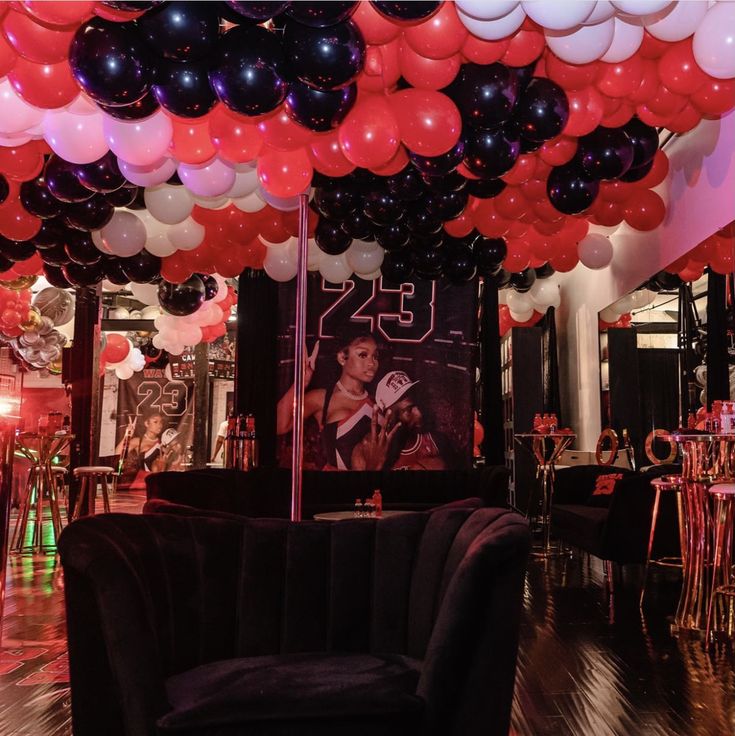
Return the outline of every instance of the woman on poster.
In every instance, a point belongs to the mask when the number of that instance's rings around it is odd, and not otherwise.
[[[371,332],[360,332],[338,338],[336,342],[336,359],[341,369],[340,375],[334,384],[326,388],[315,388],[305,392],[304,403],[304,420],[314,416],[319,425],[321,442],[326,458],[325,469],[350,470],[353,449],[370,430],[375,405],[366,387],[375,379],[379,364],[377,343]],[[293,410],[294,388],[292,385],[277,404],[277,434],[285,434],[291,430],[293,423]],[[314,374],[319,347],[319,340],[308,359],[305,371],[305,386],[309,386]]]
[[[181,456],[181,446],[176,440],[179,433],[171,429],[164,430],[164,419],[162,413],[156,409],[147,414],[144,420],[144,433],[140,436],[134,436],[137,423],[136,417],[130,417],[123,437],[116,449],[116,454],[120,455],[125,448],[124,468],[129,468],[145,472],[155,472],[174,469]]]

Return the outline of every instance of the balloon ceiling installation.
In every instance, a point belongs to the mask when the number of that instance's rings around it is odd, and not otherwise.
[[[613,255],[609,232],[623,223],[642,231],[660,226],[667,208],[656,189],[668,175],[668,160],[658,146],[657,128],[683,133],[735,107],[735,60],[730,47],[735,20],[735,4],[652,0],[392,2],[41,2],[27,0],[0,6],[0,282],[41,274],[57,289],[99,283],[150,285],[161,307],[178,299],[189,310],[197,301],[203,276],[236,277],[245,267],[262,268],[277,281],[295,276],[298,197],[305,192],[311,196],[309,268],[338,283],[349,276],[469,280],[477,272],[521,296],[540,290],[540,297],[507,305],[507,319],[526,323],[559,297],[539,284],[555,271],[606,267]],[[212,307],[233,297],[206,300],[184,315],[168,310],[161,325],[162,341],[176,350],[222,322]],[[682,277],[696,272],[684,263]]]

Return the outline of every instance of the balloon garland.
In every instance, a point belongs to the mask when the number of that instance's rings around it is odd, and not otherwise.
[[[666,155],[658,149],[657,127],[682,133],[735,107],[735,61],[727,43],[735,23],[733,5],[654,0],[494,2],[222,2],[22,2],[0,8],[0,174],[0,281],[42,274],[56,288],[108,283],[160,284],[158,304],[177,299],[189,314],[170,313],[162,320],[169,347],[189,344],[216,316],[200,299],[202,276],[236,277],[245,267],[264,268],[273,279],[288,280],[295,275],[298,194],[312,191],[309,267],[333,282],[358,277],[471,279],[477,272],[520,296],[541,289],[539,276],[576,267],[604,268],[614,255],[606,232],[624,222],[639,230],[654,230],[665,218],[666,205],[655,189],[669,173]],[[671,267],[683,278],[694,278],[707,261],[716,271],[728,265],[727,248],[717,241]],[[508,305],[508,319],[524,323],[542,312],[549,294]],[[197,322],[177,323],[203,311]]]

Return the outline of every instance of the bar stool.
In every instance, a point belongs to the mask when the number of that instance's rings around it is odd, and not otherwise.
[[[57,500],[62,497],[64,498],[64,506],[67,507],[66,481],[67,469],[65,466],[57,465],[53,465],[51,468],[51,474],[52,482]]]
[[[733,573],[733,562],[732,558],[735,511],[735,483],[719,483],[712,485],[709,489],[709,494],[714,500],[713,518],[715,529],[711,590],[708,607],[705,638],[706,645],[709,645],[713,627],[713,617],[717,596],[725,596],[731,598],[725,619],[728,630],[732,636],[733,624],[733,602],[735,598],[735,577]]]
[[[11,551],[18,553],[28,551],[40,553],[48,549],[55,549],[56,541],[61,532],[62,524],[55,483],[51,475],[47,473],[45,466],[36,464],[30,467],[24,496],[21,502],[11,541]],[[48,505],[53,532],[53,541],[49,543],[44,543],[44,500]],[[25,544],[29,522],[33,523],[30,545]]]
[[[91,515],[95,514],[97,487],[98,483],[102,488],[103,506],[105,514],[110,512],[108,485],[108,477],[114,473],[114,468],[107,466],[81,466],[74,469],[73,473],[75,477],[80,479],[79,494],[76,501],[72,515],[72,520],[78,519],[82,514],[82,509],[86,507],[86,514]]]
[[[652,515],[648,546],[639,604],[642,608],[646,590],[649,568],[651,564],[666,567],[677,567],[683,569],[686,546],[684,537],[685,533],[683,522],[683,513],[680,493],[682,482],[681,476],[675,475],[667,475],[652,479],[651,484],[656,492]],[[661,493],[672,491],[677,494],[677,506],[679,526],[680,551],[681,557],[666,556],[654,559],[651,558],[658,517],[659,505]]]

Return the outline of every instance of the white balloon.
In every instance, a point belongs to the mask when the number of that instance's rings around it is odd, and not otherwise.
[[[616,310],[613,305],[612,305],[602,310],[599,314],[599,318],[604,321],[609,323],[613,323],[617,322],[620,317],[622,313]]]
[[[122,210],[116,210],[110,222],[100,231],[103,243],[107,250],[114,255],[125,257],[137,254],[144,248],[146,241],[146,230],[142,222],[134,213]]]
[[[615,26],[613,39],[611,45],[600,60],[607,63],[617,63],[626,60],[635,54],[642,42],[644,34],[644,28],[640,25],[634,25],[627,23],[619,18],[615,18],[614,21]]]
[[[609,238],[603,235],[594,233],[589,233],[578,243],[578,255],[582,264],[591,269],[596,270],[604,268],[610,264],[613,254],[613,248],[612,243]]]
[[[93,114],[97,115],[100,113],[100,109],[85,93],[80,93],[75,99],[64,108],[69,112],[75,114]]]
[[[223,195],[231,189],[235,182],[236,173],[234,167],[216,156],[213,160],[203,165],[195,165],[182,163],[178,165],[177,171],[182,182],[194,195],[205,197],[215,197]]]
[[[325,254],[318,246],[313,238],[308,239],[308,250],[307,269],[310,271],[317,271]]]
[[[465,27],[474,35],[484,40],[501,40],[512,34],[520,28],[526,16],[522,6],[520,4],[506,15],[496,19],[490,20],[479,20],[465,14],[462,10],[458,9],[458,17]]]
[[[672,2],[672,0],[611,0],[613,5],[621,12],[636,16],[651,15],[659,12],[667,8]]]
[[[134,369],[127,364],[123,364],[116,368],[115,369],[115,373],[118,379],[123,380],[127,380],[132,377],[134,373]]]
[[[156,165],[167,153],[173,132],[173,127],[170,119],[161,109],[143,119],[129,121],[117,119],[103,112],[103,126],[104,134],[110,149],[119,157],[128,162],[142,168]]]
[[[127,180],[136,185],[146,187],[159,185],[167,181],[173,174],[176,170],[176,163],[173,159],[165,157],[148,166],[136,166],[118,157],[118,165],[121,172]]]
[[[509,290],[507,297],[507,305],[512,312],[519,313],[524,313],[530,310],[533,311],[533,303],[528,293],[520,293],[514,290]],[[517,320],[521,322],[526,320]]]
[[[159,332],[152,337],[152,343],[155,348],[160,350],[165,349],[165,342],[166,342]]]
[[[161,314],[161,309],[157,306],[149,305],[144,308],[141,312],[142,319],[149,320],[153,320]]]
[[[67,110],[50,110],[45,115],[42,123],[43,137],[56,154],[67,161],[77,164],[85,164],[93,162],[105,155],[109,149],[103,133],[102,122],[102,114],[93,115],[72,113]]]
[[[137,300],[146,305],[158,305],[158,286],[153,284],[146,284],[130,283],[130,289],[133,295]]]
[[[30,105],[17,95],[8,79],[4,78],[0,83],[0,108],[2,112],[0,119],[0,132],[4,135],[11,135],[24,132],[42,121],[45,111]]]
[[[232,204],[238,209],[244,212],[253,213],[260,211],[266,206],[266,202],[259,197],[255,191],[247,196],[235,199],[232,200]]]
[[[376,243],[376,247],[371,250],[369,250],[351,245],[346,252],[347,263],[353,271],[359,275],[372,273],[380,269],[384,258],[385,250]]]
[[[532,317],[534,313],[533,307],[529,309],[522,312],[515,312],[513,309],[509,310],[510,317],[517,322],[524,322],[528,321]]]
[[[214,210],[221,209],[229,205],[229,195],[222,195],[215,197],[193,197],[195,203],[199,206],[205,209]]]
[[[359,273],[355,274],[360,278],[367,281],[372,281],[376,280],[382,276],[382,272],[380,268],[375,271],[367,274]]]
[[[185,346],[183,343],[168,343],[165,345],[165,349],[169,354],[176,355],[180,355],[184,352]]]
[[[296,276],[297,270],[297,257],[296,248],[289,246],[281,248],[268,248],[263,264],[263,268],[270,277],[276,281],[283,282],[291,280]]]
[[[586,25],[593,25],[607,20],[615,15],[616,9],[609,0],[597,0],[595,8],[583,24]]]
[[[130,312],[127,308],[123,307],[116,307],[109,310],[108,314],[108,318],[117,320],[128,319],[130,318]]]
[[[685,39],[696,31],[706,14],[708,9],[707,2],[679,1],[665,17],[650,23],[646,23],[646,29],[653,36],[661,41],[675,42]]]
[[[526,15],[545,29],[556,30],[565,30],[573,28],[584,22],[594,10],[596,4],[595,0],[576,0],[572,2],[560,2],[556,0],[523,0],[522,5]]]
[[[114,293],[119,292],[125,289],[126,287],[125,285],[121,285],[115,284],[107,280],[102,280],[102,288],[103,292],[110,292]]]
[[[218,303],[222,301],[227,297],[228,293],[228,287],[226,279],[218,274],[215,273],[213,276],[217,282],[218,286],[218,290],[216,294],[212,299],[213,303]]]
[[[262,200],[276,209],[285,212],[297,210],[299,206],[299,195],[288,198],[276,197],[260,187],[256,191],[257,196],[261,198]]]
[[[235,182],[229,191],[227,192],[227,196],[234,199],[246,196],[254,192],[258,187],[259,181],[256,169],[249,168],[243,171],[236,170]]]
[[[534,306],[541,312],[550,307],[558,308],[561,298],[559,285],[556,281],[549,279],[537,279],[531,288],[528,293]]]
[[[319,271],[322,277],[328,282],[338,284],[342,283],[352,275],[352,270],[348,264],[344,253],[334,256],[325,253],[319,265]]]
[[[172,225],[182,222],[190,215],[194,205],[194,200],[185,187],[163,184],[158,186],[145,188],[144,199],[148,212],[157,220],[162,223]]]
[[[464,14],[478,20],[492,20],[506,16],[516,8],[519,4],[518,0],[456,0],[456,8]]]
[[[610,19],[596,25],[582,26],[575,30],[569,32],[545,31],[546,42],[552,52],[565,62],[575,64],[582,64],[597,60],[606,53],[612,43],[615,28],[614,19]]]
[[[693,54],[698,65],[704,72],[717,79],[727,79],[735,77],[735,4],[727,2],[719,2],[709,9],[694,34],[693,43]]]
[[[171,244],[166,231],[163,230],[153,235],[149,235],[145,247],[148,252],[159,257],[163,257],[171,255],[177,250],[175,246]]]
[[[184,221],[172,226],[168,231],[168,238],[171,244],[179,250],[189,251],[194,249],[202,243],[205,235],[205,227],[188,216]]]

